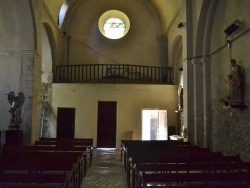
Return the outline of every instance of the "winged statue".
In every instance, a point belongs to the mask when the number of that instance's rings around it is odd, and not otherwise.
[[[23,110],[22,107],[24,103],[25,99],[25,96],[23,92],[19,92],[17,96],[16,97],[15,92],[11,91],[8,95],[8,100],[11,106],[11,107],[9,111],[11,115],[11,118],[9,127],[12,127],[19,128],[22,121]]]

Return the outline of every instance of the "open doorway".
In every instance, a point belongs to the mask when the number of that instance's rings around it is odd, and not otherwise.
[[[168,136],[167,117],[167,110],[151,109],[142,109],[142,140],[168,140]]]

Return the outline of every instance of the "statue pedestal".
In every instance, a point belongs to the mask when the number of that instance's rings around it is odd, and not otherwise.
[[[15,129],[11,130],[12,129],[6,131],[5,145],[9,145],[10,147],[10,145],[15,146],[22,146],[23,144],[23,131],[21,130],[16,129],[15,131]]]

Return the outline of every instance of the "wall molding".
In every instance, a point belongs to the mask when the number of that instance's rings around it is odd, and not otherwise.
[[[37,51],[33,50],[0,50],[0,56],[33,56],[31,57],[41,58],[41,56],[40,53],[39,55]]]

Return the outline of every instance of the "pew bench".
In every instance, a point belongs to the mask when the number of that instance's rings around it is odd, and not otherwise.
[[[192,164],[185,163],[175,164],[171,163],[165,164],[138,164],[133,168],[132,183],[132,187],[140,187],[137,185],[143,185],[142,181],[143,177],[147,174],[154,174],[152,173],[159,174],[166,173],[175,174],[196,173],[220,174],[221,173],[245,173],[245,172],[249,173],[249,163],[245,164],[240,162],[219,162],[217,163],[190,163]]]
[[[194,148],[198,148],[198,146],[191,146],[189,142],[175,141],[164,140],[144,141],[135,140],[125,141],[123,139],[122,143],[126,146],[123,147],[125,148],[123,152],[124,164],[125,172],[127,172],[127,168],[129,168],[128,164],[129,162],[129,158],[133,157],[135,155],[142,155],[142,157],[143,157],[149,154],[153,154],[157,155],[158,152],[160,156],[161,155],[162,155],[161,151],[166,153],[172,150],[180,147],[184,149],[185,148],[186,148],[190,149],[191,147]]]
[[[55,147],[62,150],[69,150],[67,149],[71,147],[74,148],[76,150],[80,150],[85,148],[85,147],[87,148],[87,152],[89,155],[89,164],[91,167],[93,155],[93,138],[76,138],[72,139],[64,138],[66,139],[50,138],[41,138],[38,140],[36,140],[34,145],[40,148],[47,146]]]
[[[199,161],[202,162],[208,162],[213,161],[213,159],[214,153],[210,152],[207,148],[199,148],[195,146],[184,147],[180,146],[175,146],[177,147],[171,147],[163,149],[158,148],[151,150],[149,149],[151,148],[144,149],[146,148],[136,150],[130,157],[127,161],[127,168],[126,170],[127,182],[130,187],[131,179],[131,175],[133,179],[133,166],[142,163],[160,164],[169,163],[177,164],[180,163],[190,163]]]
[[[25,188],[30,187],[40,187],[53,188],[51,187],[69,188],[68,183],[68,175],[65,173],[61,173],[55,174],[57,173],[51,174],[28,174],[12,172],[8,172],[10,173],[0,173],[0,186],[1,188],[6,187],[11,187],[16,188],[21,187]]]
[[[164,173],[160,174],[158,173],[144,174],[142,179],[142,183],[141,185],[137,185],[137,188],[141,188],[161,186],[166,187],[213,187],[215,186],[226,187],[234,185],[234,187],[249,187],[250,183],[250,173],[246,172],[242,173]]]
[[[198,163],[203,163],[226,162],[241,162],[239,156],[222,156],[220,152],[212,152],[207,148],[200,148],[197,146],[164,146],[166,147],[144,148],[138,148],[134,150],[128,150],[129,161],[127,160],[126,168],[126,172],[128,187],[130,187],[131,183],[133,188],[134,184],[133,166],[141,163],[162,164],[170,163],[177,164],[183,163],[185,164]]]
[[[36,186],[61,187],[65,187],[69,188],[72,187],[76,188],[80,187],[81,182],[84,177],[86,173],[86,153],[84,152],[60,151],[62,152],[44,151],[38,151],[34,149],[36,147],[19,147],[15,149],[14,147],[9,148],[5,148],[3,154],[0,159],[0,187],[5,186],[11,186],[11,184],[15,184],[15,186]]]
[[[185,142],[178,140],[127,140],[121,139],[121,162],[124,158],[125,161],[126,153],[127,149],[130,148],[137,148],[148,147],[149,144],[152,149],[154,145],[158,147],[162,145],[165,146],[165,145],[169,146],[167,145],[175,146],[173,145],[180,146],[191,146],[191,143],[189,142]]]

